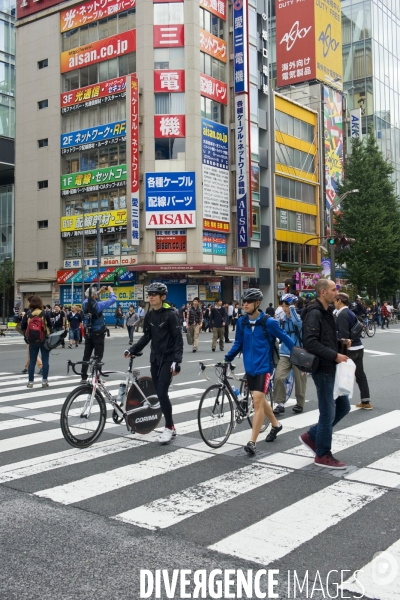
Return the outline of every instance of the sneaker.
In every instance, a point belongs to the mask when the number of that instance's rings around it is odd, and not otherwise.
[[[212,348],[212,352],[215,352],[215,348]]]
[[[47,388],[49,387],[49,383],[46,381],[42,381],[42,388]]]
[[[279,415],[280,414],[285,413],[285,407],[282,405],[278,404],[273,410],[273,412],[275,415]]]
[[[23,374],[27,374],[28,373],[28,369],[24,369],[20,372]]]
[[[321,457],[315,456],[314,463],[315,465],[326,468],[331,469],[341,470],[346,469],[346,465],[334,457],[330,451]]]
[[[373,408],[370,402],[366,402],[366,403],[361,402],[355,405],[357,406],[355,407],[360,408],[366,410],[372,410]]]
[[[175,429],[164,428],[164,430],[160,436],[158,441],[162,444],[168,444],[172,439],[172,438],[176,436],[176,432]]]
[[[307,448],[308,449],[312,452],[315,457],[316,455],[316,446],[315,442],[313,442],[309,434],[307,432],[299,436],[299,439]]]
[[[278,433],[282,430],[283,426],[280,423],[278,427],[271,426],[271,430],[270,431],[266,438],[266,442],[271,442],[275,441],[276,438]]]
[[[244,448],[245,452],[250,455],[253,456],[256,454],[256,443],[252,441],[249,441]]]
[[[29,382],[27,385],[27,388],[33,388],[33,382]]]
[[[197,348],[193,348],[192,351],[194,354],[197,350]]]

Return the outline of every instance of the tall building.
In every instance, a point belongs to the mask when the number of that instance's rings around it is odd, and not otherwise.
[[[273,300],[272,210],[269,204],[271,184],[268,69],[268,24],[266,4],[254,1],[232,7],[226,0],[174,1],[115,0],[76,2],[18,0],[17,45],[16,278],[22,293],[39,292],[48,303],[59,299],[62,303],[81,302],[82,277],[86,284],[96,280],[99,266],[101,283],[119,281],[118,298],[123,308],[146,298],[146,287],[152,280],[161,278],[170,285],[169,299],[178,306],[196,296],[207,302],[221,295],[228,300],[238,301],[241,287],[260,284],[267,300]],[[99,225],[101,240],[98,248],[96,230]]]

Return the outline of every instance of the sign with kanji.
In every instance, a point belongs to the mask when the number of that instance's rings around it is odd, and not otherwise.
[[[136,6],[136,0],[91,0],[91,1],[76,5],[65,10],[60,13],[60,29],[62,33],[81,26],[133,8]]]
[[[247,132],[248,128],[247,123],[247,98],[245,94],[235,96],[235,144],[236,166],[236,190],[237,212],[237,248],[245,248],[249,246],[249,211],[248,204],[249,200],[248,179],[248,151]]]
[[[89,43],[83,46],[62,52],[60,58],[60,72],[64,73],[114,58],[136,51],[136,30],[134,29],[104,39]]]
[[[154,48],[175,47],[184,47],[184,24],[171,24],[169,25],[154,25],[153,28]]]
[[[146,229],[168,229],[179,227],[192,228],[196,227],[196,183],[195,172],[169,172],[163,173],[145,173],[146,213]]]
[[[226,0],[200,0],[200,6],[209,12],[215,15],[224,20],[226,20]]]
[[[172,92],[170,93],[179,92],[185,92],[185,70],[154,70],[154,92],[158,93],[165,92],[163,93]]]
[[[17,14],[17,18],[20,19],[32,14],[39,12],[56,5],[60,3],[60,0],[18,0],[16,3]],[[11,6],[15,6],[15,2],[14,4]]]
[[[97,222],[99,222],[101,228],[106,228],[114,226],[118,227],[122,226],[126,228],[127,222],[127,210],[106,211],[93,213],[84,214],[84,229],[96,229]],[[68,216],[61,217],[61,226],[60,228],[62,232],[72,232],[76,230],[82,230],[83,224],[83,214]]]
[[[233,35],[234,57],[234,92],[239,93],[248,92],[247,53],[248,44],[247,33],[247,4],[243,5],[243,0],[236,0],[233,4]]]
[[[61,94],[60,100],[61,108],[61,114],[64,114],[101,104],[105,104],[112,101],[126,97],[126,77],[119,77],[114,79],[66,92]]]
[[[228,127],[210,120],[202,118],[202,164],[203,186],[203,227],[206,229],[229,232],[230,228],[229,180]]]
[[[139,190],[140,186],[139,165],[139,86],[137,78],[131,76],[130,81],[130,145],[131,177],[131,217],[130,224],[131,226],[130,241],[131,246],[138,246],[140,237],[139,234]]]
[[[118,166],[99,169],[63,175],[61,177],[61,195],[63,196],[86,192],[113,189],[117,187],[122,187],[126,185],[127,172],[126,165],[118,165]]]
[[[107,145],[121,143],[126,141],[126,120],[119,122],[101,125],[83,130],[61,134],[61,153],[62,155],[79,151],[107,146]]]
[[[156,253],[186,253],[187,249],[187,239],[186,230],[160,230],[156,232]]]
[[[211,99],[222,104],[227,105],[228,99],[228,87],[226,83],[224,83],[205,74],[201,73],[200,76],[200,89],[201,95]]]
[[[200,50],[226,63],[227,61],[227,45],[225,41],[202,29],[200,29]]]
[[[154,138],[174,138],[185,137],[185,115],[154,115]]]

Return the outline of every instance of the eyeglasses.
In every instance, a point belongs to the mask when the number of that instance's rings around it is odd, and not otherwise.
[[[254,303],[255,301],[244,300],[242,303],[243,305],[246,304]]]
[[[149,291],[148,296],[155,296],[159,295],[158,293],[154,292],[150,292]]]

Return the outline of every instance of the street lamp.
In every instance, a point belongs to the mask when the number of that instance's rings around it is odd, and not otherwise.
[[[6,262],[7,260],[11,260],[11,257],[5,257],[3,263],[3,326],[6,322]]]
[[[330,214],[329,220],[330,228],[330,232],[333,236],[333,213],[334,211],[348,195],[354,193],[358,193],[360,189],[354,189],[346,192],[339,197],[336,201],[332,203],[329,214]],[[335,260],[335,246],[331,244],[330,249],[331,275],[331,280],[336,283]]]
[[[82,213],[82,234],[81,249],[82,271],[82,280],[81,293],[82,295],[81,304],[83,304],[85,292],[85,265],[84,261],[85,241],[84,237],[85,231],[85,210],[83,206],[78,206],[74,206],[75,211]],[[71,301],[73,304],[73,297]]]

